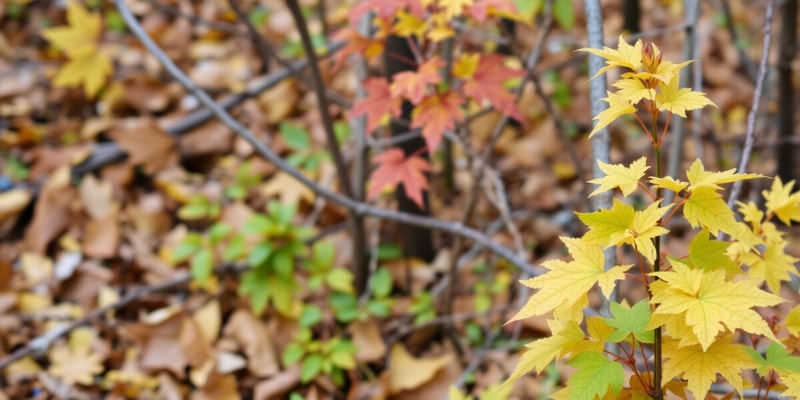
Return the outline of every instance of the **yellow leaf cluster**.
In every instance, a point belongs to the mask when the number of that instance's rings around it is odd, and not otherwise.
[[[112,75],[113,67],[110,59],[98,46],[98,41],[102,33],[102,24],[99,15],[91,13],[76,1],[70,1],[67,7],[67,26],[46,29],[41,35],[55,47],[66,54],[69,60],[58,72],[53,80],[53,85],[68,87],[83,85],[84,91],[87,97],[94,97],[102,88],[108,76]]]
[[[606,65],[598,71],[592,79],[613,68],[620,67],[628,69],[613,86],[619,90],[615,92],[607,92],[608,96],[604,99],[610,107],[595,116],[596,124],[590,136],[609,125],[613,121],[623,115],[635,113],[637,105],[646,100],[659,111],[664,111],[686,117],[685,111],[702,108],[707,105],[715,105],[702,93],[679,87],[679,71],[691,62],[689,61],[677,64],[661,60],[660,52],[656,46],[651,44],[645,46],[640,39],[633,45],[628,44],[621,35],[616,49],[606,47],[602,49],[584,48],[580,50],[606,59]]]

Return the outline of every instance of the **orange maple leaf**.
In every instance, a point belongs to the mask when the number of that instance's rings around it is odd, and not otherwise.
[[[439,70],[445,63],[437,57],[434,57],[421,64],[416,72],[412,71],[407,71],[396,74],[390,87],[392,97],[402,96],[406,98],[415,105],[419,104],[425,96],[428,85],[434,85],[442,81],[442,77]]]
[[[476,22],[481,23],[485,22],[490,16],[498,16],[514,20],[521,21],[516,5],[513,1],[507,0],[484,0],[468,7],[467,12]]]
[[[367,132],[371,133],[390,115],[395,117],[399,117],[401,113],[402,98],[391,96],[388,82],[383,78],[369,78],[363,82],[363,86],[368,94],[368,96],[358,101],[353,107],[350,113],[351,117],[366,115],[367,119]]]
[[[511,92],[504,88],[503,83],[507,80],[523,76],[526,72],[519,70],[514,70],[507,67],[503,64],[503,57],[498,55],[481,55],[477,66],[471,77],[465,77],[463,89],[465,95],[474,99],[479,104],[485,100],[492,104],[497,110],[513,118],[522,121],[522,116],[516,104],[515,97]]]
[[[407,157],[401,148],[391,148],[372,158],[372,161],[380,165],[370,175],[371,186],[367,198],[372,200],[385,189],[401,184],[407,196],[422,209],[424,209],[423,190],[428,189],[428,182],[424,172],[430,171],[431,167],[428,161],[421,157],[413,154]]]
[[[425,98],[420,104],[416,106],[412,113],[412,128],[422,128],[422,134],[425,138],[429,154],[433,154],[444,134],[445,130],[454,129],[455,123],[463,121],[464,117],[461,106],[464,102],[463,96],[457,92],[450,90],[444,93],[439,93]]]

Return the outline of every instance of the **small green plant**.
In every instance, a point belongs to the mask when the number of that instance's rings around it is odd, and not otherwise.
[[[293,294],[299,289],[295,271],[297,260],[307,256],[308,248],[306,241],[313,236],[313,229],[295,225],[293,219],[296,213],[296,206],[283,205],[278,202],[270,202],[267,206],[268,214],[255,214],[245,225],[241,233],[257,240],[249,250],[246,260],[252,268],[242,276],[239,292],[250,299],[252,309],[257,315],[264,311],[271,302],[279,312],[287,316],[296,316],[298,301]]]
[[[336,337],[325,340],[315,339],[311,328],[322,321],[322,311],[318,307],[306,305],[299,320],[300,330],[296,337],[296,341],[290,344],[285,348],[282,358],[283,363],[287,366],[300,363],[301,367],[301,383],[308,383],[320,374],[324,374],[330,377],[337,386],[344,385],[344,370],[350,370],[356,367],[355,356],[357,349],[350,340],[340,337]]]
[[[553,335],[529,344],[508,383],[533,370],[542,373],[551,362],[564,359],[578,371],[569,378],[565,387],[551,396],[558,399],[631,398],[663,398],[666,390],[684,398],[686,388],[697,398],[705,398],[718,376],[724,378],[733,390],[741,394],[748,371],[754,369],[759,377],[759,398],[766,398],[771,388],[781,384],[785,395],[800,395],[800,358],[785,350],[784,341],[797,340],[800,329],[797,307],[783,320],[763,317],[754,308],[771,307],[788,300],[779,297],[781,283],[798,275],[795,258],[785,254],[786,240],[774,222],[775,217],[785,224],[800,220],[800,193],[792,193],[793,183],[784,185],[779,178],[764,193],[764,212],[754,202],[739,203],[740,221],[722,199],[722,184],[763,177],[729,170],[720,172],[707,171],[699,159],[686,171],[686,180],[663,175],[661,149],[672,116],[686,117],[684,112],[713,104],[703,94],[679,87],[678,71],[690,62],[675,64],[663,60],[657,46],[638,41],[632,46],[620,37],[618,49],[583,49],[608,61],[598,74],[619,66],[626,69],[605,100],[610,107],[598,115],[593,134],[623,115],[632,115],[652,141],[654,152],[649,161],[644,157],[627,166],[599,163],[606,176],[589,182],[600,185],[591,195],[619,189],[622,195],[611,208],[576,215],[590,229],[582,238],[562,238],[573,260],[546,260],[547,273],[521,282],[536,290],[527,303],[511,321],[553,312],[548,322]],[[633,304],[611,302],[609,318],[584,316],[588,293],[597,284],[607,299],[619,280],[633,280],[646,287],[650,296]],[[686,255],[663,254],[660,241],[669,234],[667,223],[681,213],[696,232]],[[604,266],[603,248],[631,246],[637,256],[637,265]],[[632,193],[642,192],[650,202],[637,208],[629,204]],[[676,193],[671,203],[665,204],[664,189]],[[776,333],[786,330],[789,339],[779,340]],[[607,343],[617,344],[615,353],[604,348]],[[624,381],[626,367],[632,375],[630,382]],[[666,123],[659,125],[659,116],[665,112]],[[649,117],[649,122],[639,118],[639,110]]]
[[[391,307],[394,301],[391,297],[391,292],[393,285],[391,274],[384,268],[378,268],[372,276],[370,283],[370,295],[366,302],[361,303],[356,296],[354,291],[337,291],[332,294],[330,302],[337,320],[343,323],[349,323],[357,320],[364,321],[372,317],[383,318],[389,317],[391,313]]]

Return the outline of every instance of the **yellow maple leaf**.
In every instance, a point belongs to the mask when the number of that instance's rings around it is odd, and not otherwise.
[[[685,111],[690,110],[698,109],[708,105],[716,107],[716,105],[708,99],[704,93],[692,91],[690,88],[679,88],[679,76],[672,77],[668,84],[661,82],[659,84],[659,89],[655,100],[657,108],[661,111],[668,111],[686,118]]]
[[[50,28],[43,31],[42,36],[46,39],[56,48],[64,52],[70,60],[59,71],[53,81],[53,85],[69,87],[83,84],[86,97],[94,97],[102,87],[107,77],[112,74],[113,68],[110,58],[98,48],[98,41],[102,33],[102,24],[99,15],[91,13],[76,1],[70,1],[67,7],[67,26]]]
[[[394,31],[398,36],[405,37],[413,35],[419,38],[423,37],[427,29],[427,24],[425,21],[413,14],[405,11],[399,11],[397,14],[397,19],[393,27]]]
[[[743,345],[731,343],[733,335],[726,335],[711,343],[706,349],[698,345],[690,346],[679,346],[676,340],[664,340],[663,357],[667,360],[664,364],[663,372],[667,382],[674,376],[681,376],[688,381],[688,388],[697,399],[704,399],[711,385],[715,382],[718,374],[727,380],[736,391],[741,393],[743,389],[742,371],[756,367],[756,363],[745,351]]]
[[[784,325],[791,336],[800,336],[800,305],[797,305],[790,310],[787,314],[784,320]]]
[[[594,118],[596,122],[595,126],[590,133],[589,137],[607,126],[622,115],[633,114],[636,112],[636,108],[632,105],[628,99],[617,93],[611,92],[607,92],[608,97],[602,99],[607,102],[609,106],[607,109],[597,114]]]
[[[605,72],[615,67],[622,67],[627,68],[633,71],[638,71],[642,64],[642,51],[643,45],[640,39],[632,46],[625,41],[622,35],[620,35],[618,42],[617,50],[606,46],[602,49],[584,48],[577,50],[587,52],[601,57],[607,59],[606,66],[600,69],[592,78],[593,79]]]
[[[686,174],[690,184],[687,190],[692,191],[699,188],[707,187],[715,189],[720,189],[720,184],[736,182],[737,181],[758,178],[763,178],[764,176],[760,174],[748,173],[737,173],[735,168],[720,172],[712,171],[706,171],[700,159],[696,159],[687,171]]]
[[[625,244],[633,245],[651,264],[655,261],[656,251],[651,239],[670,232],[665,228],[659,225],[658,221],[664,216],[671,206],[659,207],[660,202],[654,202],[644,210],[634,211],[633,207],[622,202],[615,198],[611,209],[598,211],[590,213],[576,213],[580,220],[591,228],[584,236],[584,240],[594,243],[601,244],[603,248]]]
[[[766,201],[766,211],[777,216],[781,221],[788,225],[793,221],[800,221],[800,192],[791,193],[795,182],[791,181],[784,185],[779,177],[776,177],[769,191],[762,191],[762,194]]]
[[[786,390],[781,393],[781,396],[784,397],[794,396],[796,398],[800,398],[800,374],[795,373],[787,376],[781,376],[782,383],[786,386]]]
[[[786,300],[758,288],[752,281],[746,280],[731,282],[725,280],[725,271],[719,270],[711,271],[695,270],[671,258],[672,270],[652,273],[669,285],[651,285],[651,304],[658,304],[652,315],[683,315],[687,325],[691,327],[703,350],[707,350],[715,341],[719,333],[727,329],[731,331],[738,329],[755,334],[762,335],[774,341],[778,341],[767,324],[759,314],[751,308],[773,306]],[[648,328],[653,329],[657,327],[652,321]]]
[[[685,189],[689,183],[681,181],[670,176],[663,177],[653,177],[649,178],[649,182],[653,185],[654,188],[661,188],[673,191],[673,192],[678,193]]]
[[[505,383],[506,386],[512,383],[529,372],[534,371],[542,372],[550,363],[573,351],[573,348],[584,341],[585,334],[577,322],[573,321],[566,322],[557,320],[548,320],[547,323],[552,333],[550,337],[540,339],[526,345],[526,350],[522,355],[513,372]]]
[[[715,236],[721,231],[732,234],[737,230],[737,222],[732,211],[723,199],[721,194],[711,187],[705,186],[692,191],[690,196],[684,205],[684,216],[692,227],[701,227],[706,229]]]
[[[469,6],[473,4],[473,0],[438,0],[438,5],[443,8],[446,19],[450,20],[463,14],[464,7]]]
[[[520,282],[526,286],[538,290],[509,322],[547,313],[554,310],[565,312],[572,309],[594,285],[598,284],[604,295],[608,297],[614,289],[616,280],[624,279],[624,273],[633,265],[617,265],[606,271],[604,267],[604,258],[602,248],[597,244],[576,238],[561,237],[574,260],[568,262],[556,259],[545,261],[542,265],[550,271],[539,276]]]
[[[601,185],[596,189],[588,196],[590,197],[619,187],[625,197],[634,192],[638,186],[640,180],[649,168],[646,163],[646,158],[642,157],[635,161],[628,167],[621,164],[606,164],[598,159],[598,164],[601,170],[607,175],[602,178],[596,178],[587,182]]]
[[[630,104],[638,104],[642,99],[653,100],[656,96],[656,90],[646,86],[644,82],[641,79],[634,78],[630,79],[621,79],[613,83],[613,86],[620,90],[615,92],[632,103]]]
[[[760,282],[766,281],[768,287],[772,293],[778,294],[781,286],[781,282],[791,280],[791,275],[798,275],[797,267],[795,265],[800,259],[786,254],[785,249],[787,242],[782,237],[778,236],[777,238],[767,239],[765,245],[766,249],[760,254],[749,252],[745,254],[741,257],[741,262],[749,266],[749,277]],[[775,230],[774,224],[769,223],[764,226]]]

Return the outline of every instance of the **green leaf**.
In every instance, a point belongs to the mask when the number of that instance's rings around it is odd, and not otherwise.
[[[293,280],[288,281],[280,278],[274,275],[269,275],[267,278],[267,286],[271,297],[275,307],[283,316],[296,317],[293,315],[294,299],[293,292],[294,294],[295,285]]]
[[[253,267],[264,265],[272,254],[273,250],[270,242],[259,242],[251,249],[248,258],[248,263]]]
[[[305,350],[303,346],[299,343],[291,343],[287,345],[283,353],[282,360],[283,364],[287,367],[296,363],[302,359],[305,354]]]
[[[339,292],[335,292],[330,296],[329,301],[337,320],[343,323],[353,322],[358,316],[358,300],[354,294]]]
[[[290,249],[283,247],[273,253],[271,264],[277,275],[286,280],[293,280],[294,268],[294,257],[293,257]]]
[[[387,297],[390,295],[392,287],[392,278],[390,272],[384,268],[380,268],[375,271],[371,281],[372,291],[375,296],[379,298]]]
[[[285,224],[290,224],[297,210],[297,204],[289,205],[284,205],[277,201],[273,201],[268,204],[268,209],[269,213],[278,223]]]
[[[608,325],[618,329],[607,339],[611,342],[620,342],[632,335],[641,343],[653,343],[654,339],[654,331],[646,329],[652,315],[651,314],[649,303],[645,300],[641,300],[632,307],[627,308],[615,302],[610,303],[610,308],[613,318],[603,318]]]
[[[380,244],[378,247],[377,256],[379,261],[384,261],[402,258],[403,256],[403,252],[401,247],[397,245],[393,244]]]
[[[349,123],[341,120],[334,123],[334,133],[336,137],[338,142],[341,144],[351,136],[352,132]]]
[[[238,260],[244,256],[245,252],[246,243],[245,236],[237,233],[238,234],[234,235],[228,243],[223,252],[222,257],[224,261],[234,261]]]
[[[335,253],[335,249],[333,243],[329,242],[324,242],[320,241],[315,243],[312,250],[313,258],[314,262],[320,266],[330,266],[333,264]]]
[[[571,0],[555,0],[552,12],[553,16],[560,27],[566,30],[569,30],[573,28],[575,23],[575,17],[573,5]]]
[[[282,122],[279,127],[279,131],[287,146],[296,151],[301,151],[309,149],[310,145],[310,140],[307,132],[304,128],[289,122]]]
[[[236,200],[240,200],[245,198],[247,194],[247,188],[240,184],[233,184],[225,188],[225,194],[228,198]]]
[[[201,246],[202,242],[202,237],[195,233],[189,233],[182,241],[174,251],[171,257],[171,261],[174,263],[178,263],[186,260],[193,254],[197,252]]]
[[[475,312],[481,313],[487,310],[491,307],[492,300],[490,295],[484,294],[479,294],[474,297],[474,302]]]
[[[229,235],[230,235],[233,229],[229,224],[222,222],[217,222],[209,227],[208,234],[212,244],[216,244]]]
[[[301,368],[301,383],[308,383],[314,378],[321,372],[324,360],[322,356],[318,354],[311,354],[303,360]]]
[[[610,360],[600,353],[592,352],[582,352],[567,363],[579,370],[568,379],[568,387],[571,388],[568,398],[578,400],[592,399],[596,396],[603,398],[610,389],[615,396],[620,393],[624,383],[624,371],[622,365]]]
[[[330,288],[337,291],[350,293],[354,292],[353,281],[353,276],[351,272],[343,268],[333,268],[328,274],[326,280],[327,283]]]
[[[241,295],[245,295],[249,297],[252,310],[255,315],[260,315],[265,311],[270,297],[270,293],[266,284],[268,276],[268,273],[265,268],[254,268],[247,272],[242,276],[241,283],[238,290]]]
[[[793,373],[800,373],[800,357],[789,355],[786,349],[778,343],[772,343],[768,346],[765,354],[766,358],[750,347],[743,348],[759,365],[756,370],[760,376],[766,376],[771,370],[775,370],[783,375],[787,375]]]
[[[244,233],[265,235],[271,231],[274,225],[272,221],[264,214],[255,214],[249,219],[245,223],[242,230]]]
[[[190,265],[192,277],[198,282],[202,284],[205,283],[210,276],[214,265],[214,258],[212,252],[206,248],[202,248],[192,259]]]
[[[391,313],[391,309],[389,305],[388,305],[386,301],[378,300],[372,300],[367,303],[367,311],[371,314],[377,317],[384,318],[388,317]]]
[[[518,13],[523,17],[526,22],[532,22],[537,13],[540,11],[544,2],[543,0],[514,0]]]
[[[349,341],[343,340],[338,342],[331,351],[329,359],[335,366],[347,370],[355,368],[356,364],[354,357],[356,350],[355,346]]]
[[[306,305],[303,309],[298,322],[303,327],[310,328],[317,324],[321,321],[323,317],[323,313],[322,309],[314,305]]]
[[[689,246],[689,263],[693,268],[702,269],[706,271],[712,271],[716,269],[722,269],[728,272],[735,272],[739,270],[736,264],[726,255],[726,251],[731,243],[710,239],[708,230],[702,229],[691,242]]]
[[[179,209],[177,214],[180,219],[187,220],[196,220],[205,218],[209,213],[209,204],[205,201],[195,201],[196,198],[193,198],[190,202],[183,206]]]

